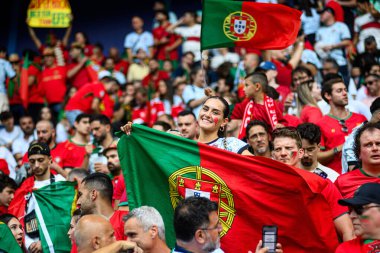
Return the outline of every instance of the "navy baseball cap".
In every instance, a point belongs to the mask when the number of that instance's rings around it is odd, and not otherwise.
[[[341,199],[337,202],[341,205],[346,206],[361,206],[366,205],[372,203],[380,204],[380,184],[378,183],[366,183],[359,187],[354,194],[353,198],[345,199]]]
[[[31,144],[28,150],[28,157],[30,157],[32,155],[39,154],[49,156],[51,155],[49,146],[46,143],[38,142],[36,143]]]

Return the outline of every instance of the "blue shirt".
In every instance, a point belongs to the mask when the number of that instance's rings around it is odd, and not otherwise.
[[[9,62],[3,59],[0,59],[0,93],[6,94],[6,86],[5,84],[7,76],[9,78],[13,78],[17,75],[16,74],[11,65]]]

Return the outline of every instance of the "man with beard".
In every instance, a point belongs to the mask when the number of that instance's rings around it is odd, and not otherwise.
[[[34,134],[34,123],[32,117],[28,115],[25,115],[20,118],[19,122],[23,135],[18,138],[13,142],[12,147],[12,152],[16,160],[17,161],[22,158],[27,151],[28,148],[30,144],[35,138],[33,132]]]
[[[174,226],[176,237],[176,245],[172,253],[179,253],[191,252],[195,253],[209,253],[220,248],[220,234],[222,231],[222,226],[219,220],[218,213],[218,204],[204,197],[188,197],[180,202],[176,208],[174,214]]]
[[[333,183],[339,175],[339,174],[330,168],[327,167],[320,164],[317,159],[320,151],[320,145],[321,133],[320,128],[316,125],[312,123],[305,123],[298,126],[297,129],[301,137],[302,141],[302,147],[304,151],[304,154],[301,160],[300,168],[314,173],[324,178],[329,178]]]
[[[198,123],[196,117],[192,111],[183,111],[178,114],[178,119],[177,126],[178,124],[178,129],[183,137],[193,140],[197,140],[198,132]]]
[[[108,147],[112,144],[114,140],[111,132],[112,128],[111,123],[108,117],[104,115],[93,115],[90,120],[90,127],[92,135],[94,139],[94,143],[86,145],[86,151],[87,153],[85,157],[83,162],[82,167],[90,170],[90,172],[95,172],[93,171],[101,172],[106,174],[110,173],[107,167],[107,158],[103,154],[103,150]]]
[[[115,231],[115,236],[117,240],[121,240],[126,239],[124,232],[124,224],[122,220],[123,216],[128,212],[117,210],[115,212],[112,206],[112,202],[113,188],[111,179],[107,175],[103,173],[96,172],[84,178],[80,186],[79,184],[77,205],[80,207],[82,215],[91,214],[96,214],[101,215],[107,218],[110,222]]]
[[[254,120],[249,123],[248,123],[246,131],[247,141],[250,146],[248,150],[256,156],[260,156],[264,157],[271,158],[271,146],[270,142],[271,136],[270,137],[269,127],[265,122],[257,120]]]
[[[150,87],[152,89],[156,91],[158,90],[159,82],[162,80],[166,81],[167,80],[170,78],[167,72],[160,70],[159,69],[159,64],[157,60],[155,59],[150,59],[149,62],[148,67],[149,65],[149,74],[142,79],[142,86],[146,88]]]
[[[348,103],[348,92],[342,78],[335,78],[325,81],[323,84],[321,93],[323,98],[330,106],[330,112],[321,119],[317,124],[320,127],[322,135],[321,142],[321,149],[325,152],[320,152],[317,159],[324,165],[333,169],[338,173],[342,173],[342,166],[341,162],[342,156],[342,147],[345,141],[346,136],[350,134],[354,128],[367,120],[363,115],[354,113],[349,111],[345,108]]]
[[[52,175],[51,170],[52,158],[48,144],[45,142],[37,142],[30,146],[27,153],[28,155],[29,161],[33,176],[26,179],[16,191],[14,200],[11,203],[9,207],[8,212],[18,217],[25,228],[25,245],[29,252],[42,252],[41,243],[39,236],[39,228],[34,224],[37,224],[34,198],[31,198],[32,189],[38,189],[56,182],[66,180],[60,175]]]
[[[110,172],[109,176],[111,177],[114,190],[113,194],[113,198],[114,202],[113,205],[115,210],[117,210],[120,202],[124,207],[127,202],[126,195],[127,197],[126,190],[125,181],[122,173],[121,168],[120,162],[117,150],[117,143],[115,142],[112,144],[102,152],[107,159],[107,166]]]

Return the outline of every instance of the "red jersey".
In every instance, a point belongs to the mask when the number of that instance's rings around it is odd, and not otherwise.
[[[144,77],[142,81],[142,85],[145,87],[147,87],[151,84],[153,84],[156,91],[158,90],[158,85],[160,80],[167,80],[170,78],[167,72],[159,70],[155,75],[154,75],[150,73],[146,76]]]
[[[11,79],[7,78],[6,83],[8,94],[9,104],[12,105],[22,104],[22,101],[20,95],[20,80],[19,75],[13,80],[9,80]],[[12,92],[12,94],[10,94],[10,90],[11,88],[13,89]]]
[[[44,103],[44,94],[42,86],[40,82],[40,77],[41,73],[40,69],[36,66],[32,64],[32,65],[29,66],[28,71],[28,76],[34,76],[37,78],[36,79],[35,83],[34,83],[28,87],[28,102],[30,103],[34,103],[39,104]]]
[[[311,123],[316,124],[322,119],[323,115],[321,111],[318,107],[306,105],[306,106],[303,107],[300,114],[300,118],[303,123]]]
[[[126,211],[116,210],[109,220],[112,225],[113,229],[114,227],[115,236],[116,240],[126,240],[127,238],[124,233],[124,226],[123,217],[129,213],[130,212]]]
[[[68,165],[66,167],[78,168],[82,166],[83,161],[86,154],[85,145],[79,145],[73,142],[70,139],[57,145],[58,146],[59,145],[63,147],[63,152],[66,153],[70,153],[64,156],[66,157],[70,157],[70,162],[67,162]]]
[[[168,32],[167,29],[171,24],[169,23],[165,26],[160,26],[154,29],[153,30],[152,32],[154,39],[159,40],[166,37],[168,41],[167,43],[163,44],[157,46],[154,54],[156,59],[161,60],[167,60],[165,59],[174,60],[178,60],[178,50],[174,49],[167,53],[165,51],[166,48],[171,46],[180,38],[182,38],[178,35],[173,33]]]
[[[99,98],[97,99],[102,100],[107,96],[108,98],[108,95],[102,83],[88,83],[78,90],[73,97],[70,98],[66,106],[65,110],[79,110],[83,112],[83,113],[87,113],[89,114],[93,112],[91,108],[92,103],[94,98]]]
[[[8,208],[5,206],[0,205],[0,215],[5,214],[9,213],[8,212]]]
[[[118,180],[114,186],[113,199],[120,200],[121,197],[125,189],[126,189],[125,182],[123,175],[121,174],[118,178]]]
[[[125,60],[121,59],[120,60],[114,63],[114,70],[118,71],[124,74],[125,75],[127,75],[129,66],[129,62]]]
[[[370,240],[363,240],[363,239],[359,237],[355,238],[355,239],[341,243],[337,248],[335,252],[336,253],[376,253],[380,252],[380,240],[374,240],[376,241]]]
[[[342,195],[340,193],[337,188],[330,180],[326,179],[328,181],[328,185],[326,187],[321,193],[324,196],[330,207],[333,219],[335,219],[339,217],[345,213],[348,213],[348,208],[345,206],[339,205],[338,202],[339,199],[342,199]]]
[[[270,131],[272,131],[271,122],[269,118],[268,114],[264,105],[258,104],[253,101],[254,106],[252,107],[251,114],[251,120],[260,120],[266,123],[267,123],[270,128]],[[231,119],[238,119],[242,120],[244,116],[245,109],[249,102],[249,99],[244,99],[241,103],[237,103],[235,106],[231,116]],[[276,115],[277,117],[278,123],[286,125],[287,123],[283,116],[281,111],[277,102],[275,102]]]
[[[279,94],[279,100],[278,98],[279,104],[280,102],[282,106],[284,102],[289,93],[291,93],[291,91],[289,87],[280,85],[276,88],[276,90]]]
[[[287,126],[292,127],[296,127],[304,122],[301,121],[301,119],[294,115],[287,114],[283,116],[287,123]]]
[[[158,116],[165,114],[164,105],[162,102],[155,102],[151,101],[151,110],[149,114],[148,111],[148,107],[145,105],[141,107],[135,107],[132,112],[132,121],[135,123],[142,124],[144,123],[149,125],[150,127],[157,120]]]
[[[344,143],[346,138],[352,131],[352,129],[359,125],[367,119],[363,115],[350,112],[348,117],[344,119],[339,119],[329,114],[322,117],[322,119],[316,124],[320,127],[322,135],[321,138],[321,150],[330,150]],[[326,166],[333,169],[340,174],[342,169],[341,164],[341,151],[339,154],[335,155],[333,160],[327,164],[323,164]],[[347,130],[346,132],[342,131],[343,127],[342,123],[339,122],[343,120]]]
[[[360,168],[339,176],[335,182],[334,182],[341,194],[342,194],[343,198],[349,198],[353,197],[354,194],[357,189],[362,185],[368,183],[380,183],[380,178],[371,176],[366,173]]]
[[[88,75],[88,71],[84,65],[77,73],[76,75],[69,79],[72,86],[78,89],[78,90],[86,84],[92,81],[91,80],[89,73]],[[73,62],[67,66],[67,69],[68,71],[74,68],[80,64],[76,62]]]
[[[283,62],[273,59],[272,58],[273,65],[274,63],[277,69],[278,73],[278,74],[276,78],[277,82],[282,86],[290,87],[292,82],[292,73],[293,69],[292,65],[288,64],[289,63],[284,64]]]
[[[41,73],[41,86],[44,91],[46,99],[49,104],[56,103],[62,103],[65,97],[67,87],[66,86],[66,74],[67,70],[66,67],[62,66],[54,66],[50,68],[45,68]]]

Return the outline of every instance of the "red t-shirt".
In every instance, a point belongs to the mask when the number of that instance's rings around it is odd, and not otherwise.
[[[321,120],[316,124],[320,127],[322,135],[321,138],[321,150],[330,150],[344,143],[346,138],[352,131],[352,129],[359,125],[367,119],[363,115],[350,112],[349,116],[345,119],[343,119],[347,128],[347,132],[342,132],[342,126],[339,122],[339,120],[330,114],[323,116]],[[333,169],[340,174],[342,170],[341,163],[341,151],[339,154],[335,155],[333,160],[324,166],[326,166]]]
[[[292,65],[288,64],[289,63],[285,64],[280,61],[273,59],[272,58],[273,65],[274,63],[277,69],[278,73],[278,74],[276,78],[277,82],[282,86],[290,87],[292,82],[292,72],[293,68]]]
[[[112,225],[113,229],[114,227],[115,236],[116,240],[126,240],[127,238],[124,233],[124,224],[123,217],[129,213],[128,211],[116,210],[109,220]]]
[[[125,60],[121,59],[120,60],[114,63],[114,70],[121,72],[125,75],[127,75],[129,66],[129,62]]]
[[[65,110],[79,110],[85,113],[92,113],[91,105],[94,98],[99,98],[97,99],[102,100],[108,95],[105,90],[104,85],[101,83],[89,83],[87,84],[86,84],[76,92],[74,96],[70,98],[66,106]]]
[[[70,80],[71,85],[76,88],[79,89],[89,82],[91,82],[91,79],[85,66],[83,66],[77,73],[77,74],[73,76]],[[75,62],[73,62],[67,66],[67,70],[69,71],[79,65],[79,63]]]
[[[142,107],[135,107],[132,112],[132,122],[140,124],[145,123],[149,125],[150,127],[156,121],[157,117],[163,114],[165,114],[164,106],[162,102],[153,102],[152,100],[151,105],[150,119],[148,119],[148,109],[146,105]]]
[[[341,194],[342,194],[343,198],[349,198],[353,197],[354,194],[357,189],[362,185],[368,183],[380,183],[380,178],[371,176],[367,174],[361,169],[355,169],[355,170],[339,176],[335,182],[334,182]]]
[[[178,60],[178,50],[175,49],[169,52],[168,57],[167,56],[165,52],[165,48],[172,46],[180,37],[179,35],[172,33],[168,33],[167,29],[171,24],[169,23],[165,26],[160,26],[154,29],[153,30],[152,32],[154,39],[160,40],[165,37],[168,39],[168,42],[164,44],[157,46],[156,49],[155,54],[154,54],[156,59],[161,60],[165,60],[169,58],[171,60]]]
[[[370,240],[366,241],[359,237],[355,238],[355,239],[341,243],[337,248],[335,252],[336,253],[375,253],[380,252],[380,240],[376,240],[374,241]]]
[[[41,86],[44,91],[46,99],[49,104],[56,103],[62,103],[65,97],[67,87],[66,86],[66,78],[67,68],[64,66],[54,66],[52,67],[43,69],[41,73]]]
[[[44,94],[42,86],[40,82],[40,78],[41,72],[39,68],[34,65],[30,65],[28,69],[28,76],[34,76],[37,78],[36,79],[35,83],[29,86],[28,91],[28,102],[30,103],[34,103],[39,104],[44,103]]]
[[[160,71],[154,75],[153,76],[150,72],[147,76],[144,77],[142,81],[142,85],[145,87],[148,87],[151,82],[154,84],[154,89],[156,90],[158,89],[158,85],[160,80],[167,80],[170,78],[167,72],[158,70]]]
[[[8,208],[4,206],[0,205],[0,215],[5,214],[9,213],[8,212]]]
[[[348,208],[345,206],[339,205],[338,202],[339,199],[342,199],[342,195],[340,193],[337,188],[330,180],[326,179],[328,183],[327,187],[320,193],[324,196],[330,207],[333,219],[335,219],[344,214],[348,212]]]
[[[113,199],[118,200],[120,200],[121,197],[125,189],[126,189],[125,182],[123,175],[121,175],[118,177],[118,181],[114,187],[113,198]]]
[[[270,120],[267,112],[265,106],[260,104],[256,104],[254,101],[254,105],[252,108],[251,116],[251,120],[260,120],[268,124],[270,128],[270,131],[272,131],[271,121]],[[245,110],[249,102],[249,99],[245,99],[240,103],[236,104],[232,113],[231,118],[232,119],[243,119]],[[287,125],[287,123],[283,116],[281,111],[277,102],[275,102],[276,115],[277,117],[278,123],[282,124]]]
[[[287,123],[287,126],[292,127],[296,127],[304,122],[301,121],[301,119],[294,115],[287,114],[283,116]]]
[[[66,140],[66,141],[59,144],[56,146],[62,146],[63,150],[61,151],[66,155],[64,156],[70,158],[70,162],[67,162],[68,165],[64,167],[67,167],[78,168],[82,166],[83,161],[86,154],[85,146],[82,146],[75,143],[70,140]]]
[[[289,87],[280,85],[276,88],[276,90],[279,94],[279,98],[278,100],[281,105],[283,105],[284,102],[288,95],[291,91]]]
[[[301,111],[300,116],[301,121],[305,123],[311,123],[316,124],[322,119],[323,115],[321,111],[318,107],[306,105],[303,108]]]

